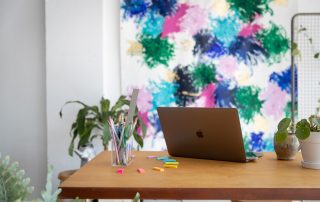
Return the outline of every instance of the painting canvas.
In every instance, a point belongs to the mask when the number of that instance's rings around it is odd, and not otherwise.
[[[285,29],[272,18],[274,12],[272,7],[286,1],[257,0],[253,1],[241,0],[121,0],[120,28],[121,40],[121,88],[123,94],[129,94],[133,88],[141,88],[138,100],[139,115],[147,127],[143,149],[150,150],[162,150],[166,149],[165,143],[156,109],[160,106],[189,107],[211,107],[237,108],[239,112],[246,150],[260,151],[265,150],[273,150],[273,135],[279,120],[285,116],[290,116],[291,69],[289,64],[290,42]]]

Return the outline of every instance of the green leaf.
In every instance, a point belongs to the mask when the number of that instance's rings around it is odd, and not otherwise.
[[[107,99],[102,98],[100,102],[101,110],[102,119],[105,121],[107,121],[109,117],[109,111],[110,105],[110,101]]]
[[[320,54],[320,52],[316,52],[318,53],[314,54],[314,58],[317,59],[319,58]]]
[[[78,149],[81,145],[82,146],[88,143],[91,135],[91,133],[93,129],[93,128],[97,127],[97,125],[91,122],[87,122],[85,127],[85,131],[84,129],[83,133],[80,134],[80,139],[78,145]]]
[[[297,123],[296,127],[296,131],[295,133],[298,139],[303,140],[309,137],[310,135],[310,125],[306,119],[303,119]]]
[[[125,96],[120,96],[116,103],[115,104],[111,109],[112,114],[113,114],[118,110],[122,108],[124,106],[129,106],[130,102],[128,99],[127,101]]]
[[[140,202],[140,196],[139,192],[137,192],[133,200],[133,202]]]
[[[84,107],[89,107],[87,105],[80,101],[69,101],[65,103],[62,107],[59,112],[59,117],[60,115],[61,119],[63,114],[62,113],[63,109],[66,105],[74,103],[82,105]]]
[[[71,156],[73,156],[74,150],[74,142],[78,134],[77,129],[76,129],[74,130],[73,131],[73,136],[68,149],[68,154]]]
[[[301,53],[298,47],[298,44],[294,42],[292,42],[292,55],[295,56],[300,56],[301,54]]]
[[[275,135],[275,139],[277,143],[281,143],[285,141],[288,135],[288,132],[286,131],[277,131]]]
[[[146,136],[147,128],[146,124],[140,119],[139,118],[139,122],[141,126],[142,134],[144,136]]]
[[[85,128],[85,120],[88,110],[88,108],[83,108],[79,110],[76,121],[77,125],[77,129],[79,133],[80,134],[84,132]]]
[[[278,127],[278,131],[282,132],[287,131],[288,128],[291,122],[291,119],[289,118],[284,118],[279,122]]]
[[[138,143],[141,148],[142,148],[144,144],[143,141],[142,137],[138,134],[135,132],[133,133],[135,141]]]
[[[55,191],[53,190],[53,186],[51,181],[52,179],[53,168],[52,166],[48,166],[47,181],[46,183],[45,190],[41,191],[41,195],[42,199],[43,202],[54,202],[58,201],[58,195],[60,194],[61,190],[62,189],[58,189]]]

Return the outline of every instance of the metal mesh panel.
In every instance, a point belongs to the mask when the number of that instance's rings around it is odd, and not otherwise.
[[[320,58],[315,58],[315,54],[320,51],[320,13],[313,13],[309,14],[298,14],[293,17],[292,22],[292,40],[297,44],[300,51],[300,56],[292,57],[293,67],[296,66],[297,70],[297,84],[296,89],[298,94],[297,101],[298,115],[298,119],[305,118],[315,113],[318,105],[318,101],[320,97]]]

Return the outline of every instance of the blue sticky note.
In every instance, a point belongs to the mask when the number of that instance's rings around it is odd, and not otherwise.
[[[164,159],[161,161],[166,162],[176,162],[176,160],[174,159]]]
[[[165,160],[171,158],[168,156],[164,156],[162,157],[158,157],[157,160]]]

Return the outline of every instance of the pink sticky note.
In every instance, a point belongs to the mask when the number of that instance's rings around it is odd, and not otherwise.
[[[137,172],[141,173],[145,173],[145,170],[143,168],[139,168],[138,167]]]
[[[151,159],[152,158],[156,158],[156,156],[148,156],[147,158]]]
[[[123,174],[124,173],[124,169],[123,168],[119,168],[117,171],[118,174]]]

